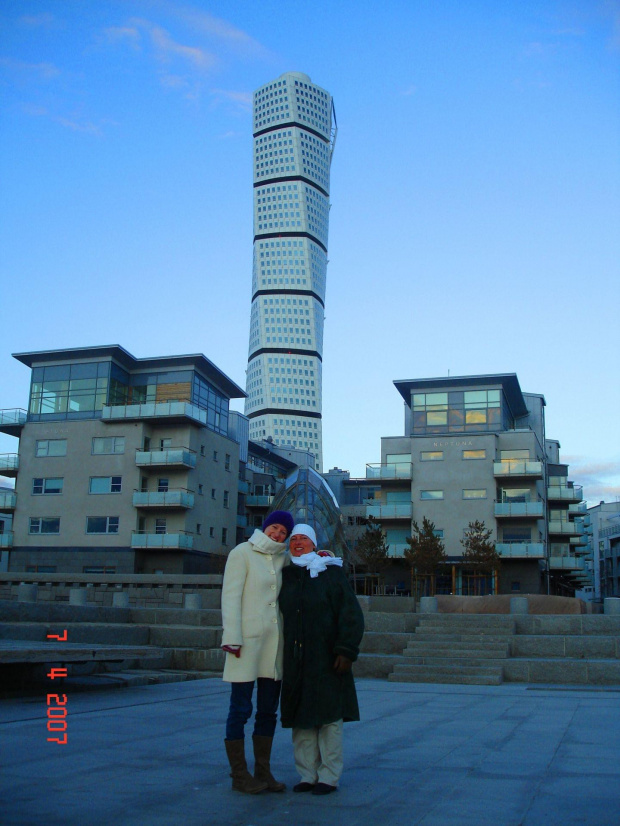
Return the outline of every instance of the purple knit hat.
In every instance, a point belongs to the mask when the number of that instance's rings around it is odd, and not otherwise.
[[[262,527],[263,532],[269,525],[275,524],[279,524],[286,528],[287,534],[287,539],[290,535],[295,523],[291,514],[286,511],[274,511],[265,518]]]

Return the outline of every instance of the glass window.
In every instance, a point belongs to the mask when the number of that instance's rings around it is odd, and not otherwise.
[[[386,454],[386,464],[397,464],[401,463],[406,464],[411,464],[411,453],[404,453],[400,454]]]
[[[222,528],[222,544],[226,545],[227,543],[228,533],[228,529],[226,528]]]
[[[230,470],[231,460],[231,455],[229,454],[225,454],[225,470]]]
[[[477,449],[473,450],[462,450],[462,458],[465,460],[471,460],[486,459],[486,449]]]
[[[223,506],[227,508],[229,507],[229,492],[224,490],[223,495]]]
[[[124,454],[125,450],[125,437],[94,437],[92,440],[92,446],[91,451],[93,455]]]
[[[155,534],[167,534],[167,518],[157,518],[155,521]]]
[[[169,479],[167,478],[159,478],[158,481],[157,491],[160,492],[167,492],[169,489]]]
[[[29,518],[29,534],[59,534],[60,522],[60,518],[45,517],[47,518]]]
[[[444,456],[444,451],[421,451],[420,456],[420,461],[439,461],[443,460]]]
[[[441,500],[444,498],[444,494],[443,490],[420,490],[420,496],[421,500]]]
[[[487,493],[486,489],[463,489],[463,499],[484,499],[487,497]]]
[[[426,422],[427,426],[443,426],[447,425],[448,417],[447,411],[431,411],[426,412]]]
[[[119,516],[100,517],[87,517],[86,532],[88,534],[114,534],[118,533],[119,527]]]
[[[55,494],[61,494],[63,490],[63,484],[64,480],[61,476],[60,478],[34,478],[32,484],[32,495]]]
[[[67,439],[52,439],[50,440],[36,440],[35,456],[39,457],[48,457],[65,456],[67,448]]]
[[[486,409],[479,409],[475,410],[465,410],[465,422],[467,425],[480,424],[486,424],[487,420],[487,413]]]
[[[94,494],[101,494],[120,493],[122,486],[122,476],[113,476],[111,477],[91,477],[89,483],[89,493]]]

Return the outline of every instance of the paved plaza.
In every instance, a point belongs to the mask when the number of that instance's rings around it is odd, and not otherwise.
[[[620,826],[620,687],[592,689],[511,684],[490,687],[390,683],[376,680],[358,680],[362,722],[345,726],[345,771],[339,792],[324,798],[289,791],[297,779],[292,763],[290,731],[277,730],[272,763],[275,775],[290,787],[285,793],[247,796],[232,792],[222,740],[229,688],[216,679],[67,695],[68,744],[48,743],[46,695],[0,700],[0,822],[5,826],[306,826],[317,824],[403,826]]]

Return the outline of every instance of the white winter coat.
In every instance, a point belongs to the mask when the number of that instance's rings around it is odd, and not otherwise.
[[[282,680],[282,635],[278,599],[282,581],[281,571],[286,559],[286,543],[276,543],[257,528],[247,542],[242,543],[232,549],[227,559],[222,588],[222,610],[223,630],[222,645],[242,645],[239,659],[227,652],[223,676],[223,680],[229,682],[249,682],[260,678]]]

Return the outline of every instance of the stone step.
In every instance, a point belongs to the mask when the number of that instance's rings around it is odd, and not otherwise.
[[[600,635],[592,637],[587,636],[531,635],[518,635],[511,642],[511,653],[513,657],[536,657],[601,658],[620,659],[620,636],[604,636]]]
[[[473,647],[468,646],[463,648],[452,646],[438,647],[427,645],[418,645],[410,643],[408,647],[402,652],[405,657],[409,658],[414,657],[452,657],[464,660],[474,657],[485,659],[499,659],[509,657],[509,650],[508,646],[491,648]]]
[[[411,633],[415,631],[420,621],[420,615],[409,613],[375,612],[364,612],[365,629],[369,632],[404,633]]]
[[[444,683],[486,685],[500,685],[502,681],[502,667],[489,668],[489,667],[448,666],[412,665],[410,666],[398,666],[393,673],[388,676],[388,681],[404,682]]]
[[[457,643],[464,642],[484,645],[489,644],[501,643],[508,646],[513,636],[507,635],[473,634],[460,634],[462,633],[446,634],[435,633],[427,634],[426,631],[417,630],[414,636],[414,640],[429,643],[427,644],[452,643]]]
[[[208,649],[220,646],[222,635],[221,629],[204,626],[199,627],[182,625],[159,625],[150,627],[150,644],[166,648],[193,648]]]
[[[220,648],[198,649],[186,647],[177,647],[171,650],[171,660],[170,667],[180,670],[197,671],[222,672],[224,668],[225,658],[225,653]]]
[[[356,678],[363,678],[386,679],[393,671],[396,665],[405,662],[405,658],[398,655],[379,654],[361,653],[356,661],[353,665],[353,673]]]
[[[67,642],[76,643],[84,643],[122,645],[145,645],[150,644],[148,627],[122,623],[109,624],[100,622],[74,622],[50,623],[28,622],[2,622],[0,626],[0,639],[6,639],[40,641],[47,641],[47,634],[63,636],[63,631],[67,631]]]
[[[175,609],[161,608],[131,608],[131,621],[137,624],[158,625],[176,625],[199,626],[222,627],[221,609],[210,609],[190,610],[182,608]]]
[[[419,634],[426,634],[430,636],[453,635],[474,635],[484,637],[506,638],[514,635],[513,630],[503,628],[499,626],[455,625],[427,625],[421,622],[415,632]]]
[[[368,632],[365,632],[360,648],[361,652],[366,653],[389,654],[401,654],[408,644],[413,639],[414,635],[409,633]]]
[[[407,657],[406,665],[451,666],[462,670],[464,667],[501,668],[506,661],[506,657],[496,656],[491,657],[477,656],[469,656],[463,659],[457,655],[448,654],[444,656],[432,656],[424,655]]]
[[[421,614],[421,620],[424,625],[476,625],[488,627],[494,626],[500,628],[513,629],[515,624],[515,620],[513,616],[500,615],[494,614]]]
[[[531,658],[519,658],[507,658],[504,664],[504,680],[513,682],[559,684],[615,685],[620,687],[620,661],[608,659]]]

